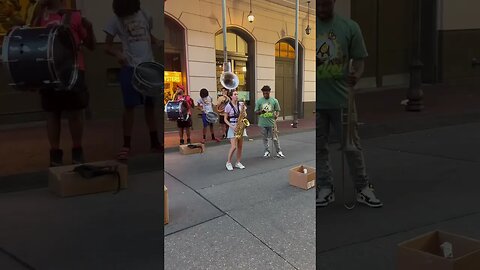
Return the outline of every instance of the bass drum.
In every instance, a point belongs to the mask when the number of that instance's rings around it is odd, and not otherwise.
[[[75,84],[78,76],[77,57],[77,51],[73,35],[67,27],[59,25],[60,26],[40,27],[18,27],[12,28],[4,39],[2,49],[2,57],[3,62],[11,81],[10,85],[19,90],[28,90],[44,88],[54,88],[58,90],[70,90]]]
[[[170,101],[165,105],[165,110],[167,114],[168,120],[173,121],[181,120],[185,121],[188,120],[189,115],[188,114],[188,106],[186,102],[184,101]]]

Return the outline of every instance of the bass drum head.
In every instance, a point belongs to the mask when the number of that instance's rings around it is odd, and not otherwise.
[[[71,32],[68,28],[61,26],[56,26],[52,32],[54,38],[53,39],[52,49],[51,53],[53,54],[53,70],[57,78],[60,82],[60,87],[65,88],[69,90],[75,85],[77,78],[78,74],[77,63],[77,52],[75,43],[74,38]]]
[[[219,119],[219,115],[217,113],[213,112],[209,112],[206,114],[206,118],[208,122],[213,124],[217,123]]]
[[[137,80],[134,84],[135,88],[140,92],[146,95],[151,96],[158,96],[163,93],[164,81],[164,66],[158,63],[154,62],[145,62],[136,66],[134,73],[134,80]]]
[[[168,119],[173,121],[178,120],[186,120],[186,119],[188,115],[188,106],[186,102],[184,101],[169,101],[166,106],[166,110]]]

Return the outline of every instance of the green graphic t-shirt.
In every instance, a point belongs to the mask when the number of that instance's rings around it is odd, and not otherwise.
[[[259,115],[259,119],[258,126],[263,127],[273,127],[274,125],[275,118],[274,117],[274,112],[279,112],[280,110],[280,106],[278,100],[272,97],[271,96],[268,100],[263,97],[259,99],[258,99],[255,104],[255,111],[259,111],[263,110],[267,112],[266,113]]]
[[[346,107],[348,88],[346,82],[346,77],[348,74],[349,62],[351,58],[355,59],[366,58],[368,55],[362,34],[359,25],[353,21],[335,14],[330,22],[322,22],[317,16],[316,21],[316,30],[317,34],[316,39],[316,109],[332,109]]]

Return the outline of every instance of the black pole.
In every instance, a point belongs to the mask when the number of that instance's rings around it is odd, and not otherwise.
[[[423,64],[421,60],[421,35],[422,5],[422,0],[415,1],[417,4],[416,8],[416,12],[414,16],[414,24],[413,29],[415,34],[413,39],[414,41],[412,62],[410,68],[410,86],[408,90],[407,95],[408,102],[406,108],[407,111],[421,111],[424,109],[423,98],[423,92],[421,88],[422,82],[422,72]]]

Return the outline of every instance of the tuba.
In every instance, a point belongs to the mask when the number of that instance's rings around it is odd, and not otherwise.
[[[244,103],[244,101],[241,105],[239,118],[238,118],[236,127],[235,128],[234,132],[235,138],[239,139],[243,137],[244,131],[246,127],[250,126],[250,124],[247,118],[246,117],[247,115]]]
[[[232,71],[231,63],[229,61],[228,63],[227,54],[227,39],[226,16],[226,0],[222,0],[222,11],[223,33],[223,40],[224,54],[223,73],[221,74],[220,81],[221,85],[226,88],[230,90],[237,88],[239,84],[239,79],[237,75],[233,72]]]

